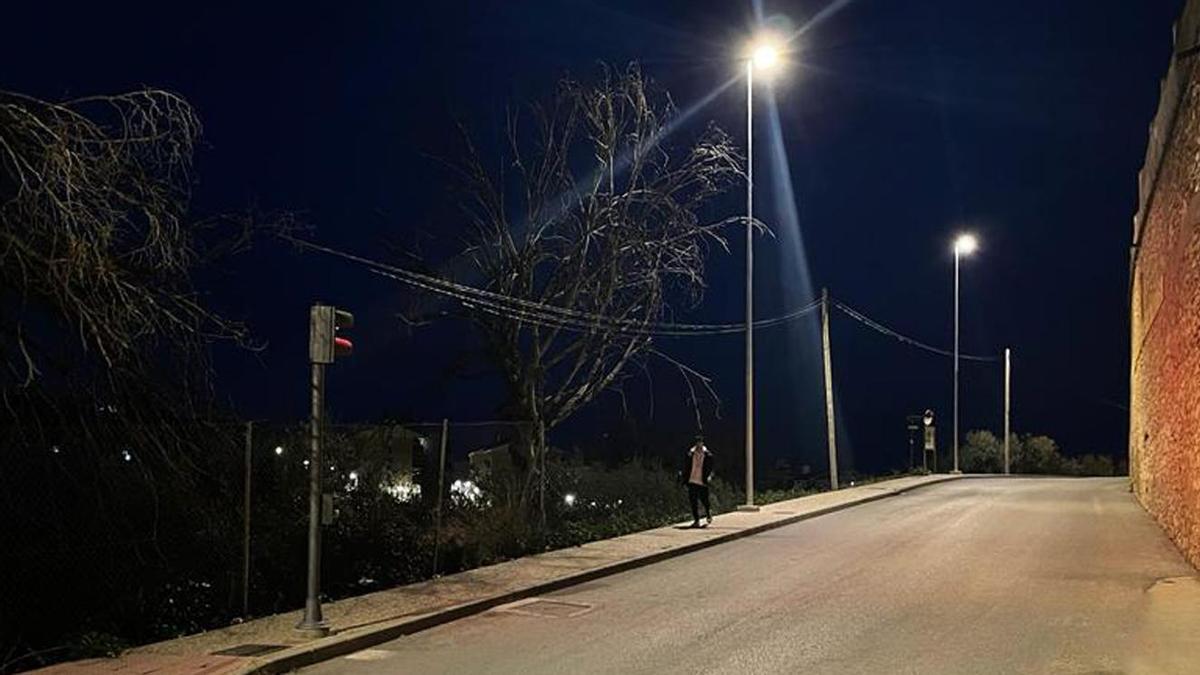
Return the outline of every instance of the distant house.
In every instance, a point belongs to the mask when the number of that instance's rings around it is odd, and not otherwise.
[[[414,456],[421,454],[421,450],[427,445],[426,439],[416,432],[398,425],[378,425],[355,430],[350,436],[350,440],[364,459],[385,466],[389,472],[412,476],[414,469]]]
[[[509,471],[513,466],[509,443],[504,443],[468,453],[468,461],[470,470],[473,474],[482,476],[494,474],[498,471]]]

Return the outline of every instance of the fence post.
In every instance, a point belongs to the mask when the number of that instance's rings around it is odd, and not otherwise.
[[[252,474],[252,446],[253,422],[249,421],[245,423],[244,442],[244,488],[243,511],[243,534],[242,597],[242,609],[241,614],[243,618],[249,617],[250,540],[251,534],[251,496]]]
[[[439,567],[440,541],[444,484],[445,459],[448,433],[448,419],[443,418],[440,445],[437,490],[435,509],[435,534],[433,560],[433,577],[437,578]]]

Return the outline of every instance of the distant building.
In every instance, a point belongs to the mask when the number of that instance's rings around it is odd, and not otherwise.
[[[510,451],[509,442],[478,450],[468,453],[468,459],[470,470],[473,475],[486,476],[510,470],[513,466]]]
[[[1138,177],[1139,203],[1133,226],[1130,290],[1131,363],[1130,378],[1130,479],[1138,499],[1155,517],[1192,563],[1200,566],[1200,0],[1189,0],[1175,27],[1173,58],[1161,86],[1159,108],[1151,125],[1145,163]]]

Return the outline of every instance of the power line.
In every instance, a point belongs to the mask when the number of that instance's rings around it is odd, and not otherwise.
[[[287,235],[279,235],[283,239],[305,248],[337,257],[365,266],[372,272],[426,292],[454,299],[465,307],[501,318],[511,319],[537,326],[583,332],[607,332],[621,335],[644,337],[686,337],[745,333],[745,323],[699,324],[616,318],[507,295],[398,267]],[[874,330],[909,345],[937,355],[953,357],[953,352],[927,344],[896,331],[833,298],[832,303],[846,315]],[[781,316],[756,321],[752,324],[755,329],[769,328],[796,320],[818,309],[822,302],[818,299]],[[995,362],[999,357],[962,354],[958,358],[976,362]]]
[[[625,335],[679,337],[745,333],[745,323],[695,324],[642,320],[620,319],[506,295],[390,265],[287,235],[279,235],[284,239],[299,246],[354,262],[367,267],[370,271],[424,291],[458,300],[464,306],[503,318],[513,319],[540,326],[586,332],[604,331]],[[817,309],[820,301],[814,301],[798,309],[781,316],[754,322],[754,328],[768,328],[795,320]]]
[[[953,357],[954,352],[936,347],[907,336],[896,331],[872,319],[835,299],[832,303],[842,312],[866,326],[885,335],[892,337],[901,342],[938,355]],[[969,355],[959,353],[959,359],[978,362],[995,362],[1000,357],[994,356],[987,356]]]

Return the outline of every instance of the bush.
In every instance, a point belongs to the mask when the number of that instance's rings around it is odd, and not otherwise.
[[[1061,472],[1065,463],[1054,440],[1046,436],[1038,436],[1026,435],[1014,453],[1013,460],[1013,469],[1014,473],[1033,474],[1056,474]]]
[[[1119,468],[1110,456],[1092,454],[1075,457],[1064,457],[1054,439],[1043,435],[1026,435],[1020,438],[1013,434],[1010,438],[1011,472],[1021,474],[1064,475],[1069,476],[1108,476],[1119,475]],[[975,430],[968,433],[961,449],[961,463],[963,471],[975,473],[998,473],[1003,471],[1003,443],[994,433],[984,430]]]
[[[1003,442],[990,431],[980,430],[967,432],[965,442],[961,448],[961,467],[963,471],[970,473],[1003,473]]]
[[[1084,476],[1112,476],[1117,475],[1115,466],[1111,457],[1104,455],[1093,455],[1089,454],[1078,458],[1077,463],[1078,471],[1077,475]]]

